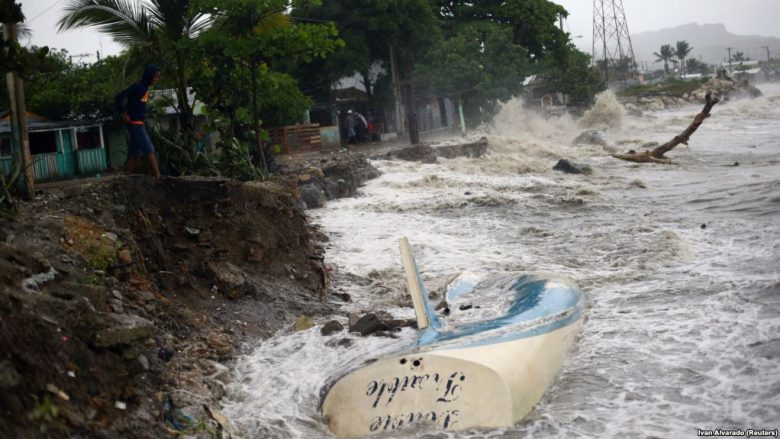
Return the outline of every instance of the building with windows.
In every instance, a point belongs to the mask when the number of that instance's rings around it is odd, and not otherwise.
[[[94,121],[51,121],[42,116],[27,111],[28,136],[34,179],[38,182],[49,181],[73,177],[94,175],[107,169],[108,165],[102,124]],[[0,112],[0,172],[6,175],[10,174],[14,168],[9,112]]]

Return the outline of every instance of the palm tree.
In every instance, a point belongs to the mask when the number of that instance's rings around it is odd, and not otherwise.
[[[745,57],[744,53],[740,51],[738,51],[733,55],[732,60],[735,62],[742,62],[747,61],[750,59],[746,57]]]
[[[671,45],[662,45],[660,49],[660,53],[657,52],[653,54],[658,58],[655,62],[659,62],[663,61],[664,65],[665,77],[669,77],[669,62],[676,63],[678,61],[674,59],[675,55],[675,52]]]
[[[135,53],[144,53],[150,58],[168,61],[176,86],[180,122],[185,143],[190,146],[192,134],[192,111],[187,98],[188,64],[189,60],[186,48],[186,42],[193,39],[210,24],[209,16],[197,7],[198,2],[194,0],[149,0],[145,2],[134,0],[71,0],[64,9],[64,14],[58,23],[60,31],[84,27],[95,27]]]
[[[681,76],[685,74],[685,60],[688,55],[693,49],[687,41],[677,41],[676,46],[675,52],[676,56],[680,61],[681,67]]]

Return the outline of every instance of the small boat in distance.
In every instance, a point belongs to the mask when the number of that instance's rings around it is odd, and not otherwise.
[[[491,306],[492,316],[478,306],[460,306],[466,311],[461,321],[444,323],[436,314],[423,287],[408,241],[405,237],[400,240],[401,253],[419,329],[417,350],[373,361],[335,380],[327,390],[322,403],[324,421],[338,438],[350,438],[397,430],[422,424],[444,430],[509,427],[527,415],[538,402],[561,368],[566,355],[582,326],[584,310],[583,293],[571,281],[552,275],[524,274],[477,283],[462,277],[448,285],[447,300],[450,305],[472,296]]]

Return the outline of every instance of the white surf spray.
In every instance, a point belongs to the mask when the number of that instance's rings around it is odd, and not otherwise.
[[[625,110],[612,90],[607,90],[597,95],[593,107],[585,112],[579,122],[580,126],[586,128],[605,129],[620,130],[623,126],[625,115]]]
[[[433,164],[375,161],[383,175],[364,186],[361,197],[330,202],[325,208],[309,211],[312,218],[329,236],[327,262],[346,272],[374,279],[377,283],[351,284],[343,277],[340,285],[354,297],[349,311],[367,312],[374,306],[407,316],[411,309],[398,307],[400,298],[379,285],[401,273],[396,238],[408,235],[425,280],[467,270],[491,275],[513,271],[549,271],[573,277],[585,291],[590,303],[585,329],[553,387],[526,420],[509,429],[447,433],[433,432],[425,437],[615,437],[627,435],[669,437],[694,436],[697,428],[743,428],[772,425],[780,416],[780,346],[777,335],[780,330],[780,272],[780,225],[776,220],[780,204],[780,118],[776,117],[779,89],[769,94],[757,115],[746,116],[740,101],[720,104],[691,140],[691,147],[674,149],[677,166],[639,165],[612,159],[600,147],[570,146],[580,128],[575,121],[526,115],[520,106],[506,107],[488,134],[491,144],[488,156],[475,160],[455,159]],[[259,344],[253,353],[239,360],[224,410],[248,437],[322,437],[328,435],[319,412],[320,392],[332,377],[356,361],[411,346],[415,333],[407,330],[400,339],[358,338],[350,349],[325,344],[342,336],[322,338],[316,329],[304,333],[284,334]],[[623,136],[636,142],[668,140],[686,127],[698,109],[692,106],[639,118],[625,117]],[[586,159],[595,168],[593,176],[565,175],[550,170],[558,157]],[[401,437],[420,437],[422,433],[412,430]]]

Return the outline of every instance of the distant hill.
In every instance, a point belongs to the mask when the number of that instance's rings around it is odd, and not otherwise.
[[[772,37],[738,35],[730,33],[723,24],[703,24],[691,23],[675,27],[654,31],[643,32],[631,36],[634,52],[638,63],[646,62],[651,65],[655,59],[654,52],[658,52],[663,44],[669,44],[674,47],[677,41],[684,40],[689,42],[693,49],[690,55],[709,64],[718,64],[726,62],[728,55],[727,48],[732,47],[732,54],[739,50],[751,59],[766,60],[766,50],[761,46],[769,46],[772,58],[780,58],[780,38]],[[660,66],[661,62],[655,65]]]

